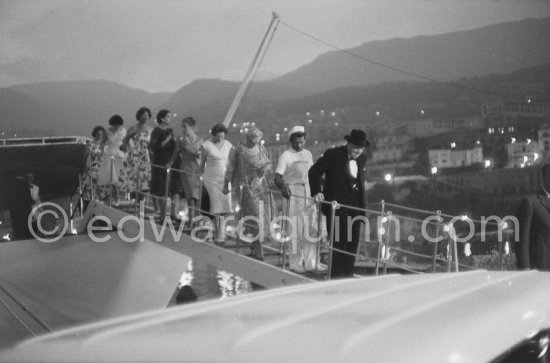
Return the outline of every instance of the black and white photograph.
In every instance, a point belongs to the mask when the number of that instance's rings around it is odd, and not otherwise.
[[[550,0],[0,0],[0,362],[468,362],[521,363],[550,362],[550,43]]]

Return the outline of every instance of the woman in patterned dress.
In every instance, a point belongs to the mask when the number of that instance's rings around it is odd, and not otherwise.
[[[136,117],[137,123],[129,128],[126,136],[124,139],[122,149],[128,151],[128,155],[125,160],[121,175],[121,180],[122,188],[125,193],[135,193],[135,197],[138,201],[144,199],[144,195],[150,189],[151,169],[149,151],[149,146],[152,129],[146,125],[147,121],[151,118],[151,109],[144,107],[140,107],[136,113]]]
[[[126,157],[125,152],[120,148],[126,135],[126,129],[123,125],[123,118],[119,115],[113,115],[109,120],[109,127],[106,132],[106,139],[103,160],[98,173],[98,182],[101,188],[101,194],[100,199],[105,200],[114,201],[115,204],[118,203],[120,196],[120,185],[119,178],[123,166],[123,162]]]
[[[244,235],[251,239],[251,257],[261,260],[263,260],[263,253],[262,238],[269,235],[271,219],[274,214],[274,203],[267,180],[267,175],[270,171],[272,163],[269,159],[266,148],[260,142],[263,134],[257,127],[251,127],[246,134],[246,142],[233,149],[231,154],[229,160],[223,192],[229,193],[228,183],[230,180],[233,186],[243,184],[241,206],[242,216],[254,217],[255,221],[247,220],[245,227]],[[260,231],[260,218],[263,226],[263,231]]]
[[[200,172],[202,173],[204,186],[208,194],[210,202],[210,208],[209,212],[214,216],[214,221],[215,231],[214,242],[219,243],[223,243],[225,239],[225,232],[222,228],[221,217],[228,214],[232,213],[232,208],[231,195],[223,193],[224,180],[230,152],[233,146],[225,137],[227,133],[227,128],[221,124],[217,124],[210,129],[211,138],[203,143],[201,149],[201,161]]]
[[[104,144],[106,131],[102,126],[96,126],[92,131],[93,140],[88,145],[89,151],[87,161],[86,173],[84,177],[83,190],[83,198],[87,200],[92,200],[98,197],[99,193],[98,182],[98,174],[103,157]]]

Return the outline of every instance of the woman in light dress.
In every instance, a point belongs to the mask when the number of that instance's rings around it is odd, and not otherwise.
[[[146,123],[151,117],[151,110],[145,107],[140,107],[136,113],[136,117],[137,123],[129,128],[126,136],[123,141],[122,149],[128,152],[128,155],[124,162],[121,179],[122,184],[122,188],[125,193],[136,193],[135,197],[138,201],[144,199],[145,193],[150,189],[151,169],[149,151],[149,146],[152,130]]]
[[[126,156],[125,152],[121,150],[121,146],[126,135],[126,129],[123,125],[123,118],[119,115],[113,115],[109,120],[109,127],[106,132],[106,138],[104,152],[104,156],[98,174],[98,183],[101,189],[100,200],[108,200],[111,202],[118,203],[120,196],[120,178],[124,160]]]
[[[235,185],[243,184],[241,204],[241,208],[242,216],[256,217],[254,221],[246,221],[244,235],[251,239],[251,257],[261,260],[263,260],[263,254],[262,237],[270,236],[270,226],[272,218],[274,215],[274,204],[273,197],[269,189],[267,176],[270,171],[272,163],[269,159],[266,148],[260,142],[263,134],[257,127],[251,127],[246,134],[246,142],[233,149],[229,159],[223,193],[229,193],[228,181]],[[260,219],[262,222],[264,231],[260,231]]]
[[[223,189],[227,165],[230,152],[233,146],[225,137],[228,131],[226,127],[221,124],[214,125],[210,132],[211,138],[203,143],[201,149],[201,164],[200,169],[202,172],[204,185],[209,197],[210,203],[210,213],[214,215],[214,221],[215,231],[214,242],[223,243],[225,239],[225,232],[222,227],[223,225],[221,216],[229,214],[233,212],[230,194],[223,193]]]
[[[189,209],[188,215],[191,222],[195,216],[197,204],[201,190],[200,189],[200,176],[201,146],[204,140],[195,134],[195,128],[196,121],[191,117],[187,117],[183,119],[181,124],[183,136],[178,139],[176,143],[176,147],[181,160],[180,167],[182,171],[180,174],[182,187]]]

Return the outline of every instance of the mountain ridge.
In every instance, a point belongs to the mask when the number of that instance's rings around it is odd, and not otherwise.
[[[333,51],[322,54],[313,61],[271,81],[278,85],[301,86],[304,93],[317,93],[324,90],[341,86],[380,83],[386,81],[420,80],[407,74],[399,76],[392,73],[401,73],[384,69],[373,63],[348,54],[352,53],[370,60],[369,53],[376,56],[375,62],[428,78],[443,81],[502,72],[508,73],[515,70],[545,63],[550,59],[550,17],[541,19],[528,19],[512,22],[501,23],[470,30],[433,35],[423,35],[410,38],[394,38],[369,42],[347,50],[343,55],[341,51]],[[333,71],[339,68],[335,59],[344,56],[351,58],[344,71]],[[526,50],[531,50],[530,57],[524,57]],[[464,57],[458,63],[459,55]],[[314,77],[322,73],[324,77]]]
[[[182,87],[174,93],[151,93],[106,80],[47,82],[25,85],[18,85],[0,89],[0,105],[4,115],[0,122],[0,129],[8,133],[35,136],[46,134],[66,134],[87,135],[96,124],[106,125],[111,114],[122,114],[126,125],[133,124],[135,111],[143,105],[155,110],[167,108],[181,116],[192,115],[209,128],[212,124],[221,122],[238,89],[240,82],[212,79],[198,79]],[[550,61],[550,18],[542,18],[503,23],[461,32],[372,41],[350,49],[355,52],[362,49],[377,54],[376,62],[388,63],[388,59],[398,68],[442,81],[470,80],[492,74],[510,74],[517,70],[535,67]],[[284,116],[291,109],[298,109],[300,104],[314,104],[315,98],[327,104],[326,97],[340,98],[344,102],[346,97],[336,96],[338,92],[348,93],[348,97],[356,97],[347,87],[357,87],[360,95],[362,87],[376,85],[382,94],[391,99],[394,95],[383,87],[398,93],[398,86],[383,86],[398,82],[418,82],[418,78],[387,76],[388,72],[371,72],[376,67],[358,58],[337,64],[331,59],[347,56],[341,52],[334,51],[323,54],[308,64],[275,79],[250,83],[249,89],[235,115],[235,120],[263,117],[272,121]],[[410,56],[399,55],[396,50],[406,50]],[[443,54],[433,61],[431,54]],[[466,64],[476,66],[470,69]]]

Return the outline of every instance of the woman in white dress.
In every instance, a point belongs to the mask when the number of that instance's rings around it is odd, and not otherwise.
[[[119,191],[120,183],[119,179],[126,155],[120,148],[126,135],[126,129],[123,125],[123,118],[119,115],[113,115],[109,120],[109,127],[106,132],[106,139],[103,159],[98,174],[98,183],[101,189],[101,194],[100,199],[104,200],[108,199],[113,202],[117,203],[119,199]]]
[[[224,180],[230,152],[233,146],[230,142],[225,139],[227,133],[227,129],[223,124],[218,124],[211,128],[211,138],[203,143],[201,147],[201,165],[200,169],[203,175],[203,182],[209,196],[210,204],[210,213],[214,215],[215,233],[214,242],[223,243],[225,239],[225,232],[221,227],[221,220],[220,216],[232,213],[231,195],[223,193]]]

